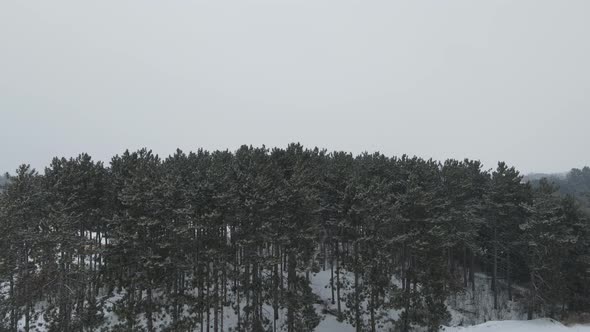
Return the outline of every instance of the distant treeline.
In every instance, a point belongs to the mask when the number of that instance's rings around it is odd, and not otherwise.
[[[0,175],[0,190],[5,186],[8,180],[9,175],[7,174],[3,174],[5,175]]]
[[[0,330],[15,331],[19,320],[27,331],[32,331],[39,302],[51,331],[92,331],[103,325],[106,305],[119,317],[118,331],[224,331],[228,327],[223,318],[225,309],[235,311],[238,331],[312,331],[319,322],[308,274],[319,269],[332,269],[330,285],[337,318],[348,321],[359,331],[376,331],[383,322],[382,312],[395,309],[402,313],[395,323],[401,332],[423,325],[433,332],[450,319],[445,301],[453,294],[475,287],[474,272],[483,271],[491,277],[496,303],[500,290],[511,295],[514,283],[527,288],[523,299],[530,317],[544,315],[559,318],[571,312],[590,310],[590,229],[588,220],[571,196],[560,197],[550,182],[543,180],[533,189],[515,169],[501,162],[493,172],[485,171],[477,160],[448,160],[441,162],[413,157],[388,157],[377,153],[354,156],[344,152],[329,152],[293,144],[284,149],[242,147],[236,151],[176,153],[163,160],[146,149],[115,156],[107,167],[84,154],[72,159],[56,158],[40,175],[25,164],[18,169],[0,199],[0,280],[4,294],[0,298]],[[104,299],[115,293],[120,295],[109,305]]]
[[[567,195],[572,195],[578,199],[585,209],[590,211],[590,167],[587,166],[581,169],[574,168],[563,176],[561,175],[551,175],[551,174],[544,176],[549,182],[558,187],[559,194]],[[536,179],[531,179],[532,186],[538,186],[540,182],[540,178]]]

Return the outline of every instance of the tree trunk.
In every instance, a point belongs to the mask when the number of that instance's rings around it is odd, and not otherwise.
[[[253,264],[251,273],[252,277],[252,283],[250,288],[252,289],[252,315],[253,313],[252,320],[252,328],[258,328],[261,324],[259,312],[258,307],[259,307],[260,293],[261,292],[258,277],[258,263],[256,258]]]
[[[475,275],[474,277],[475,271],[475,252],[472,250],[470,250],[471,252],[470,267],[469,276],[472,288],[472,296],[475,297],[475,289],[476,291],[475,282]]]
[[[326,246],[324,241],[323,240],[321,244],[322,248],[322,271],[325,271],[326,269],[327,253]]]
[[[511,301],[513,300],[512,293],[512,287],[510,271],[510,263],[511,265],[510,257],[510,253],[511,252],[507,251],[507,262],[506,266],[507,270],[507,275],[508,291],[508,295],[509,301]]]
[[[294,250],[290,247],[288,255],[288,287],[289,295],[290,299],[288,300],[287,309],[288,332],[295,332],[294,325],[295,327],[295,312],[296,308],[294,306],[295,304],[292,298],[296,296],[297,289],[296,284],[296,258]]]
[[[467,248],[464,244],[463,253],[463,274],[464,288],[467,288],[468,286],[468,282],[467,263]]]
[[[222,277],[222,300],[220,304],[220,331],[224,332],[224,308],[227,301],[227,284],[226,267],[227,269],[226,263],[224,258]],[[227,238],[227,233],[226,236]]]
[[[213,330],[214,332],[218,332],[219,324],[219,274],[217,269],[215,269],[213,273],[214,275],[214,297],[213,301],[214,313],[214,326]]]
[[[134,304],[135,298],[135,291],[134,284],[132,283],[129,289],[128,307],[127,328],[128,331],[133,331],[134,324],[135,308]]]
[[[241,331],[241,309],[240,300],[241,302],[240,295],[240,289],[238,288],[236,288],[236,303],[237,321],[237,331]]]
[[[173,326],[177,326],[176,325],[178,321],[179,313],[179,303],[178,305],[179,290],[180,276],[178,272],[176,270],[175,274],[173,290],[174,294],[173,308],[172,323]]]
[[[204,314],[205,306],[205,280],[203,268],[200,264],[197,268],[199,278],[198,279],[199,288],[198,292],[199,302],[199,314],[198,312],[199,319],[200,331],[203,332],[205,331],[205,312]]]
[[[331,294],[331,302],[333,306],[335,303],[335,297],[334,278],[334,251],[332,250],[330,254],[331,260],[330,264],[331,274],[330,282]]]
[[[497,249],[498,245],[497,240],[497,228],[496,221],[494,218],[494,226],[493,224],[494,232],[494,239],[493,256],[494,254],[493,261],[493,269],[492,286],[493,290],[494,308],[496,311],[498,308],[498,299],[497,294],[498,296],[497,283]]]
[[[376,304],[376,297],[373,290],[372,292],[371,290],[371,310],[370,314],[371,326],[371,332],[376,332],[375,310]]]
[[[14,285],[14,277],[11,273],[10,280],[10,298],[11,302],[10,311],[10,328],[13,332],[17,330],[17,322],[18,320],[16,316],[15,292]]]
[[[341,287],[340,278],[340,267],[339,258],[340,260],[339,253],[340,255],[339,248],[339,243],[337,240],[336,245],[336,277],[337,283],[336,281],[337,299],[337,305],[338,319],[341,320],[342,318],[341,302],[340,291],[340,285]]]
[[[276,332],[277,328],[277,323],[279,316],[279,282],[280,282],[278,274],[280,269],[280,264],[275,263],[273,266],[273,323],[273,331]],[[275,243],[275,257],[280,258],[280,254],[277,246]]]
[[[152,332],[154,331],[153,326],[153,319],[152,314],[153,310],[152,293],[152,283],[150,279],[150,283],[148,286],[146,291],[147,295],[146,316],[147,328],[148,332]]]
[[[210,300],[210,280],[209,271],[210,269],[208,264],[207,266],[205,275],[206,281],[205,287],[206,293],[206,306],[205,304],[206,312],[206,325],[207,323],[206,330],[208,332],[210,332],[211,321],[209,320],[211,319],[210,314],[211,305]]]
[[[354,247],[354,259],[355,263],[354,272],[354,280],[355,304],[354,302],[355,308],[355,326],[357,332],[362,332],[361,320],[360,315],[360,287],[359,283],[358,260],[358,241]]]
[[[534,273],[532,270],[530,273],[530,294],[528,310],[527,314],[527,318],[528,320],[532,320],[534,311],[536,292],[536,288],[534,278]]]
[[[409,332],[409,323],[411,304],[410,298],[411,294],[410,295],[411,289],[411,281],[410,277],[412,273],[412,262],[411,255],[405,249],[405,255],[408,262],[408,266],[406,271],[405,292],[404,300],[405,308],[405,313],[402,326],[402,332]]]

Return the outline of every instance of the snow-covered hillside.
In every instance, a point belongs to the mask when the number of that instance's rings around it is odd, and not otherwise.
[[[478,325],[463,327],[452,327],[444,328],[444,332],[526,332],[590,332],[590,326],[575,325],[573,326],[566,326],[556,321],[548,319],[536,319],[538,320],[524,321],[516,321],[512,320],[508,321],[491,321]]]
[[[489,278],[483,274],[476,274],[476,290],[475,294],[468,290],[448,300],[448,308],[452,317],[443,331],[448,332],[540,332],[590,332],[590,326],[577,325],[573,326],[566,326],[554,320],[548,319],[541,319],[526,321],[521,304],[515,301],[509,301],[505,296],[501,298],[499,310],[493,310],[492,295],[489,283]],[[318,304],[314,305],[321,320],[315,331],[320,332],[356,332],[355,328],[347,321],[338,321],[336,316],[337,306],[332,303],[332,291],[330,287],[330,269],[310,274],[310,282],[313,293],[318,297]],[[112,306],[123,294],[102,295],[98,300],[106,301],[105,310],[106,323],[101,326],[102,331],[110,331],[121,321],[112,310]],[[380,312],[380,320],[379,331],[394,331],[394,323],[399,317],[399,312],[395,310]],[[235,331],[237,326],[237,318],[232,308],[228,306],[224,311],[224,325],[223,331]],[[38,303],[36,307],[35,324],[35,331],[46,332],[45,321],[42,313],[48,303]],[[353,277],[351,273],[343,272],[341,278],[350,282]],[[157,319],[161,322],[169,321],[170,317],[162,315]],[[341,308],[343,312],[347,310],[346,301],[341,301]],[[273,309],[265,304],[265,312],[270,315]],[[278,320],[278,331],[285,324],[284,320]],[[344,299],[350,290],[342,289],[341,295]],[[145,326],[145,319],[140,319],[139,326]],[[369,318],[365,316],[363,320],[367,325]],[[19,327],[24,328],[24,322],[20,321]],[[519,291],[516,286],[515,293]]]
[[[590,326],[566,326],[554,320],[548,319],[538,319],[527,322],[522,304],[516,301],[509,301],[505,292],[501,292],[500,303],[498,310],[494,310],[489,277],[479,272],[476,276],[476,289],[475,294],[469,289],[448,300],[448,307],[452,317],[449,326],[444,327],[445,332],[539,332],[590,332]],[[332,312],[336,312],[336,307],[331,304],[330,270],[314,273],[311,279],[312,289],[320,298],[324,304]],[[355,332],[355,328],[346,322],[339,322],[333,314],[322,314],[323,320],[315,330],[319,332]],[[388,318],[394,320],[398,318],[398,312],[392,311],[387,313]],[[392,331],[394,327],[390,324],[385,324],[380,331]],[[515,295],[526,290],[513,286]],[[345,273],[343,278],[352,279],[351,275]],[[346,305],[342,302],[342,309],[346,310]],[[506,287],[502,283],[499,287]],[[368,316],[363,318],[367,320]]]
[[[491,321],[477,325],[465,327],[446,327],[441,331],[448,332],[590,332],[590,326],[574,325],[576,326],[566,326],[553,320],[547,319],[539,319],[530,321]],[[352,326],[340,323],[333,319],[329,319],[322,322],[315,331],[320,332],[354,332],[355,330]]]
[[[489,277],[479,272],[476,276],[476,289],[475,294],[469,289],[449,300],[448,305],[452,318],[448,325],[442,329],[446,332],[582,332],[590,332],[590,325],[582,325],[566,326],[561,323],[551,319],[539,319],[527,321],[522,304],[516,301],[509,301],[505,292],[501,292],[499,310],[494,310]],[[331,310],[335,312],[335,307],[330,304],[331,297],[330,280],[330,271],[322,271],[313,275],[311,280],[313,290]],[[339,322],[334,315],[327,314],[316,329],[317,332],[355,332],[355,327],[345,322]],[[388,314],[389,318],[394,319],[398,318],[398,312],[393,311]],[[516,295],[525,290],[513,285],[513,290]],[[384,325],[382,331],[392,331],[392,326]],[[353,277],[345,274],[345,279]],[[499,287],[506,287],[502,283]]]

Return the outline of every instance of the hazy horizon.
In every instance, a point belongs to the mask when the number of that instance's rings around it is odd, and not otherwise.
[[[590,164],[588,123],[590,119],[590,19],[590,1],[377,1],[369,3],[342,1],[251,1],[209,2],[107,1],[89,3],[70,0],[46,2],[5,2],[0,5],[0,171],[12,172],[20,163],[29,163],[41,172],[54,156],[74,157],[83,151],[108,164],[111,156],[146,146],[165,158],[177,148],[187,151],[200,148],[234,150],[243,144],[285,147],[290,142],[355,153],[380,151],[388,156],[405,154],[440,160],[448,158],[481,160],[487,169],[495,167],[497,160],[505,161],[525,174],[563,172]]]

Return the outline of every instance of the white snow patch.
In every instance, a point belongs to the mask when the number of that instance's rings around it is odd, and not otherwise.
[[[513,320],[505,321],[491,321],[478,325],[463,327],[449,327],[443,328],[443,331],[448,332],[510,332],[590,332],[590,326],[580,325],[566,326],[554,320],[548,319],[536,319],[538,320],[524,321],[517,321]]]

